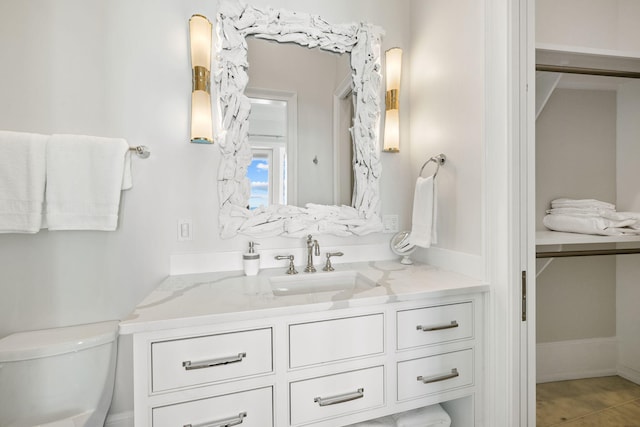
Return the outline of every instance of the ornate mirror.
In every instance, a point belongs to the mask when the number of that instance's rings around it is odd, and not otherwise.
[[[331,25],[317,16],[280,10],[261,10],[234,0],[221,1],[217,22],[218,37],[215,82],[217,88],[219,128],[217,141],[222,154],[218,177],[220,208],[220,237],[228,238],[240,233],[255,237],[283,235],[296,237],[311,233],[331,234],[340,236],[359,235],[380,231],[382,227],[379,215],[379,180],[381,169],[379,154],[379,134],[381,107],[380,97],[382,80],[380,58],[381,29],[368,24]],[[254,158],[249,139],[249,118],[252,102],[246,93],[248,83],[247,36],[283,43],[293,43],[310,48],[318,48],[326,51],[350,55],[351,85],[353,96],[353,119],[350,131],[353,144],[353,189],[351,206],[323,205],[307,202],[304,207],[275,204],[249,209],[250,181],[247,174]]]

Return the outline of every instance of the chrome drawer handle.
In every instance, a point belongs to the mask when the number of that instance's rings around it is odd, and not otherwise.
[[[246,353],[238,353],[238,356],[233,356],[214,359],[202,361],[195,362],[187,361],[183,361],[182,366],[187,370],[191,370],[200,369],[240,362],[246,357]]]
[[[450,329],[459,327],[459,326],[458,322],[454,320],[455,321],[451,321],[451,323],[442,325],[431,326],[427,326],[419,325],[415,328],[418,330],[421,330],[425,332],[430,331],[434,331]]]
[[[429,377],[418,376],[416,381],[420,381],[424,383],[422,384],[426,384],[438,382],[454,378],[459,376],[459,374],[457,368],[453,368],[450,373],[442,375],[437,375]]]
[[[193,424],[186,424],[182,427],[227,427],[234,426],[242,424],[244,419],[247,415],[246,411],[238,414],[238,416],[224,419],[217,421],[207,422],[199,424],[191,425]]]
[[[324,397],[318,397],[314,398],[314,402],[318,403],[320,407],[325,406],[332,405],[346,402],[362,398],[364,397],[364,388],[359,388],[356,392],[352,392],[330,397],[322,398]]]

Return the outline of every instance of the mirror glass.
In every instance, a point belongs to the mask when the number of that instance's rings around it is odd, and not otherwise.
[[[258,9],[235,0],[222,0],[217,23],[218,36],[215,81],[218,103],[219,126],[216,139],[222,154],[218,177],[220,235],[224,238],[244,234],[255,237],[282,235],[298,237],[311,233],[323,233],[343,236],[365,234],[382,230],[379,214],[379,179],[381,170],[379,145],[382,83],[380,60],[381,29],[365,23],[332,25],[317,16],[281,10]],[[257,73],[250,78],[251,63],[248,52],[253,38],[272,41],[265,49],[297,48],[308,49],[308,55],[318,50],[331,57],[332,63],[328,81],[328,95],[323,91],[324,101],[329,107],[311,103],[309,107],[300,105],[301,89],[314,90],[321,86],[317,70],[294,71],[288,81],[297,80],[300,87],[274,87],[261,80],[267,74]],[[267,65],[276,69],[276,74],[293,66],[295,62],[314,62],[313,58],[297,61],[289,57],[281,61],[274,58],[277,53],[266,53]],[[349,73],[341,72],[338,63],[349,64]],[[348,124],[348,131],[333,124],[340,122]],[[263,47],[257,47],[256,54],[263,55]],[[349,164],[347,171],[337,165]],[[337,144],[350,139],[353,143]],[[272,114],[281,118],[271,120]]]
[[[308,203],[352,206],[352,142],[349,130],[353,119],[353,105],[351,86],[350,56],[346,53],[340,54],[315,48],[311,49],[296,44],[262,40],[252,36],[246,39],[248,47],[248,85],[245,92],[251,101],[251,111],[249,117],[249,140],[254,156],[248,175],[251,185],[250,205],[252,209],[270,204],[286,204],[304,207]],[[289,133],[287,122],[288,116],[297,121],[291,124]],[[295,110],[297,105],[297,111],[286,112],[288,108]],[[260,165],[262,169],[256,169],[253,165]],[[266,182],[267,174],[271,180]]]

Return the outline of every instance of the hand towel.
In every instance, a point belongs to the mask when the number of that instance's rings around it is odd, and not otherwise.
[[[598,217],[559,215],[546,215],[543,219],[543,224],[551,230],[556,231],[598,235],[638,235],[640,231],[628,227],[636,223],[636,219],[629,219],[621,221],[610,220],[605,218]]]
[[[5,131],[0,131],[0,233],[36,233],[41,229],[45,185],[45,155],[48,136],[39,134]]]
[[[449,415],[439,404],[433,405],[401,413],[392,415],[396,422],[397,427],[449,427],[451,424],[451,419]]]
[[[593,199],[578,199],[560,198],[558,199],[552,200],[551,205],[552,208],[590,208],[615,210],[615,205],[610,203],[605,202]]]
[[[127,186],[125,171],[126,155],[130,147],[124,139],[117,139],[77,135],[52,135],[47,147],[46,188],[46,217],[47,225],[50,230],[94,230],[111,231],[116,229],[122,185]]]
[[[425,248],[429,248],[432,244],[437,243],[436,221],[437,211],[437,186],[434,176],[426,178],[418,177],[415,187],[412,220],[412,227],[410,239],[411,244]]]

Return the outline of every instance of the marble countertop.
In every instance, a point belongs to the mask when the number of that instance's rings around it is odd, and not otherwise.
[[[262,270],[257,276],[246,277],[241,271],[194,274],[168,277],[138,305],[132,313],[120,323],[120,334],[129,334],[175,328],[188,327],[277,316],[348,308],[402,301],[488,291],[489,286],[478,280],[423,264],[403,265],[396,261],[373,261],[366,263],[337,264],[335,273],[319,271],[315,273],[300,272],[297,276],[302,280],[313,278],[321,278],[331,274],[349,271],[356,271],[370,282],[371,286],[357,286],[353,289],[298,294],[278,296],[273,294],[270,283],[272,279],[285,276],[285,269],[279,268]]]

